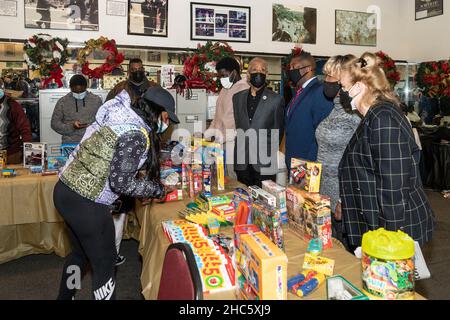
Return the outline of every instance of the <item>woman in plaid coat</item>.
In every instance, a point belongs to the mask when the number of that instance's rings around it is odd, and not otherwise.
[[[415,141],[411,127],[399,107],[400,102],[392,90],[383,70],[378,66],[375,55],[366,54],[360,59],[355,59],[346,65],[341,76],[341,81],[346,103],[363,115],[364,119],[351,139],[341,160],[339,168],[340,192],[342,207],[343,230],[353,248],[361,245],[362,236],[366,231],[382,228],[393,231],[402,230],[422,245],[431,239],[433,228],[433,213],[423,189],[419,171],[420,150]]]

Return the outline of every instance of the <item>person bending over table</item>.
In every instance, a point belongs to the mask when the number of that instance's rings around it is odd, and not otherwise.
[[[23,142],[32,142],[32,135],[30,123],[21,105],[17,101],[10,97],[6,96],[4,83],[0,78],[0,150],[7,150],[7,164],[18,164],[23,162]]]
[[[87,127],[95,121],[95,115],[102,104],[102,100],[99,96],[87,91],[87,79],[82,75],[77,74],[71,77],[70,82],[70,86],[71,92],[58,100],[53,112],[51,122],[51,128],[58,133],[62,135],[62,143],[74,143],[78,144],[82,139]]]
[[[376,56],[372,54],[363,54],[364,58],[351,60],[343,69],[341,79],[343,90],[340,94],[346,96],[344,108],[351,108],[358,111],[364,118],[350,141],[340,163],[339,169],[340,195],[342,202],[342,216],[345,236],[347,237],[351,250],[361,245],[362,236],[365,232],[382,227],[391,231],[401,230],[423,245],[431,239],[433,228],[433,213],[423,188],[419,170],[420,151],[415,141],[411,126],[399,107],[400,101],[393,91],[381,67],[378,66]]]
[[[88,128],[78,148],[72,153],[59,175],[59,180],[55,187],[53,197],[55,206],[66,223],[72,247],[72,253],[66,260],[63,271],[58,299],[72,299],[76,293],[72,285],[74,266],[80,276],[89,262],[93,270],[92,285],[93,295],[96,300],[107,300],[115,298],[115,280],[114,269],[117,257],[114,238],[114,226],[110,207],[120,195],[141,198],[152,198],[163,199],[169,191],[160,183],[159,142],[159,135],[167,129],[171,122],[179,123],[175,110],[175,101],[169,92],[160,87],[154,87],[148,89],[138,103],[138,107],[132,107],[130,97],[125,90],[114,99],[104,104],[98,111],[95,122]],[[138,172],[142,169],[146,169],[146,177],[138,177]]]

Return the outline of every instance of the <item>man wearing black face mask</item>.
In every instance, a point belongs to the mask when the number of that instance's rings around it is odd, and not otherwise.
[[[157,84],[147,79],[145,70],[143,64],[142,60],[138,58],[133,58],[135,59],[130,59],[128,73],[128,79],[117,84],[109,93],[106,99],[106,101],[113,99],[116,96],[123,90],[127,91],[131,99],[132,105],[135,106],[139,97],[150,87],[157,86]]]
[[[317,157],[317,143],[315,137],[315,131],[320,122],[328,116],[333,107],[333,101],[325,97],[323,91],[323,86],[318,80],[315,75],[316,63],[314,57],[306,51],[302,51],[299,55],[292,58],[290,62],[289,78],[296,91],[296,94],[287,107],[285,120],[286,124],[286,165],[290,170],[291,158],[298,158],[315,161]]]
[[[281,96],[266,88],[266,77],[268,73],[268,69],[267,62],[260,58],[254,58],[249,64],[247,78],[251,89],[236,93],[233,97],[233,104],[234,116],[237,132],[237,136],[235,145],[234,166],[238,181],[248,186],[253,185],[261,186],[263,180],[275,180],[278,169],[278,162],[277,158],[279,146],[284,129],[284,101]]]

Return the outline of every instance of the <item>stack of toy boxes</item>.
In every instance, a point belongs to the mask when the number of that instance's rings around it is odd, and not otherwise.
[[[251,207],[252,223],[258,226],[263,233],[277,245],[280,249],[284,250],[284,246],[282,226],[281,210],[277,206],[276,197],[273,195],[262,189],[257,186],[250,186],[249,189],[253,200]]]
[[[287,256],[254,225],[243,225],[235,227],[235,247],[236,247],[234,260],[236,264],[237,295],[239,299],[248,300],[287,300],[287,266],[288,260]]]
[[[283,224],[287,224],[288,220],[287,216],[286,197],[286,188],[279,185],[273,181],[271,180],[267,180],[262,182],[262,189],[276,197],[276,208],[280,209],[282,222]]]
[[[314,238],[318,238],[322,240],[323,250],[332,247],[331,234],[331,219],[330,198],[316,193],[310,193],[292,186],[287,187],[287,207],[289,220],[288,224],[290,229],[299,236],[307,240]]]

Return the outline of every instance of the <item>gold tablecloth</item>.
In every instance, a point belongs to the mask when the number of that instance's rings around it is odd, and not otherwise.
[[[140,242],[139,251],[142,257],[142,270],[141,277],[142,293],[145,299],[152,300],[157,298],[165,253],[167,248],[170,244],[162,229],[161,222],[165,220],[174,219],[178,219],[178,212],[184,209],[186,204],[191,200],[187,200],[162,204],[154,204],[150,206],[142,207],[138,202],[135,217],[138,221],[133,221],[132,215],[128,221],[136,225],[140,225],[140,231],[138,237]],[[334,274],[341,275],[361,289],[362,285],[360,274],[360,260],[345,250],[342,244],[333,238],[333,248],[327,249],[322,256],[335,260]],[[307,242],[299,238],[289,230],[284,229],[286,253],[288,260],[288,278],[296,275],[301,272],[305,253],[307,248]],[[236,300],[234,289],[229,291],[206,295],[204,298],[210,300]],[[315,292],[302,300],[321,300],[326,299],[326,285],[322,284]],[[297,299],[302,299],[291,293],[288,293],[288,299],[292,300]],[[228,184],[228,192],[234,189],[238,185],[235,183]],[[220,231],[232,235],[232,228],[227,228]],[[416,299],[424,299],[420,295],[416,294]]]
[[[53,189],[58,179],[57,176],[50,176],[32,175],[29,170],[16,166],[9,167],[17,170],[17,176],[13,178],[0,177],[0,264],[29,254],[54,252],[58,255],[64,257],[70,252],[70,244],[65,231],[64,223],[53,204]]]

